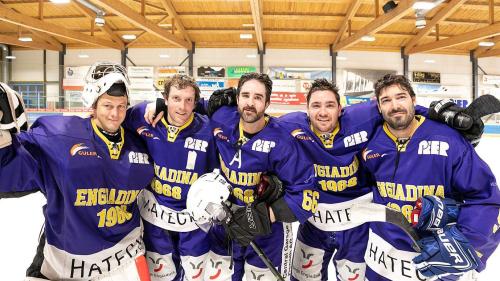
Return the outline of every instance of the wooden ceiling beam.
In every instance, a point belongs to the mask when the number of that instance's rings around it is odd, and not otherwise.
[[[263,6],[262,0],[250,0],[252,15],[254,26],[255,33],[257,38],[258,48],[262,52],[264,48],[263,35],[263,30],[262,25],[263,17],[262,4]]]
[[[57,51],[62,51],[62,49],[58,49],[58,48],[50,44],[43,42],[40,41],[24,42],[19,41],[17,37],[15,36],[0,35],[0,43],[2,43],[15,46],[24,47],[34,49],[48,50]]]
[[[63,50],[63,44],[53,37],[48,35],[48,34],[34,30],[30,30],[30,31],[33,35],[41,40],[45,41],[49,44],[53,46],[58,50],[61,51]]]
[[[495,56],[500,56],[500,49],[492,49],[490,50],[479,55],[478,54],[478,58],[490,57]]]
[[[144,5],[146,7],[147,7],[158,10],[159,11],[163,11],[164,9],[160,6],[155,5],[150,3],[145,2]],[[141,5],[142,7],[142,1],[144,0],[133,0],[133,2],[134,2]]]
[[[316,34],[324,36],[338,33],[338,30],[334,29],[274,29],[268,28],[263,30],[263,34],[282,35],[311,35]],[[212,33],[216,34],[243,33],[255,33],[254,29],[234,28],[217,29],[211,28],[194,28],[186,30],[189,34],[196,34],[198,33],[203,34]],[[382,31],[377,33],[377,36],[384,37],[397,37],[410,38],[416,35],[410,32],[390,32]],[[134,29],[126,29],[118,30],[121,32],[138,33],[137,36],[148,35],[143,29],[136,28]],[[448,38],[456,35],[448,34],[440,34],[440,38]],[[92,29],[79,29],[78,32],[85,33],[90,33]],[[425,37],[429,38],[435,38],[435,35],[432,34]],[[14,35],[18,33],[2,33],[6,35]],[[104,34],[101,30],[94,33]],[[172,29],[165,28],[166,32]],[[165,16],[164,20],[169,17]],[[356,30],[352,31],[356,33]]]
[[[92,0],[92,1],[105,9],[123,17],[125,19],[131,23],[160,38],[166,41],[176,45],[190,50],[193,47],[186,41],[173,35],[165,30],[159,27],[154,23],[142,16],[132,9],[123,3],[119,1],[107,0]]]
[[[192,44],[192,40],[190,39],[189,35],[186,31],[184,26],[177,13],[173,5],[171,0],[160,0],[164,8],[168,14],[175,22],[175,24],[177,28],[180,32],[184,38],[190,45]]]
[[[405,52],[413,47],[418,43],[420,39],[432,32],[433,28],[440,22],[455,12],[466,0],[452,0],[444,7],[433,17],[431,21],[429,21],[425,27],[419,31],[417,35],[408,42],[405,46]]]
[[[4,4],[0,3],[0,21],[2,21],[21,26],[30,29],[73,40],[89,44],[96,45],[109,48],[118,49],[122,49],[119,45],[114,42],[97,38],[84,34],[70,30],[64,28],[60,26],[42,21],[38,19],[24,15],[13,10],[9,8]]]
[[[109,24],[105,24],[104,26],[98,27],[98,28],[104,32],[108,35],[109,35],[112,40],[119,45],[120,45],[120,48],[124,49],[124,44],[120,37],[113,32],[109,26]],[[91,19],[93,23],[96,16],[96,13],[88,8],[84,6],[80,3],[76,1],[71,2],[74,4],[75,8],[79,10],[85,17]]]
[[[263,20],[271,19],[288,21],[291,20],[304,20],[312,18],[316,21],[342,21],[346,15],[340,13],[338,14],[309,14],[277,13],[275,14],[263,14]],[[252,13],[211,13],[183,12],[181,13],[177,13],[180,19],[201,19],[205,18],[216,19],[252,19]],[[459,19],[460,18],[447,18],[441,21],[440,25],[449,24],[465,24],[470,25],[483,24],[488,25],[490,20]],[[44,16],[44,20],[48,21],[61,20],[66,20],[83,19],[88,17],[81,15],[62,15],[60,16]],[[361,14],[357,14],[352,19],[352,21],[363,22],[371,21],[374,19],[373,15]],[[414,23],[416,18],[407,16],[400,19],[399,22],[404,23]],[[166,13],[145,13],[146,18],[157,17],[163,17]],[[106,19],[114,19],[122,17],[111,13],[106,15]],[[427,17],[426,20],[430,21],[432,18]]]
[[[63,50],[63,45],[56,39],[48,34],[38,31],[31,29],[28,30],[34,35],[34,36],[40,40],[44,41],[51,45],[52,45],[57,49],[61,51]],[[21,14],[19,11],[13,8],[12,9],[12,10]]]
[[[463,7],[461,8],[466,9],[477,10],[484,11],[488,11],[489,9],[489,4],[487,3],[481,2],[477,2],[469,1],[461,6]],[[500,3],[495,3],[494,6],[494,8],[500,8]]]
[[[409,11],[413,9],[412,6],[415,1],[413,0],[404,0],[399,2],[398,6],[389,12],[377,18],[365,26],[353,35],[339,42],[333,49],[333,51],[338,51],[344,48],[348,48],[348,47],[357,43],[363,36],[376,33],[376,32],[381,30],[397,21],[401,18],[405,16]]]
[[[347,10],[346,14],[340,27],[339,32],[336,37],[333,44],[334,46],[339,43],[341,39],[347,29],[350,20],[353,18],[362,2],[361,0],[353,0]]]
[[[489,22],[490,24],[494,24],[495,20],[494,19],[494,0],[489,0]]]
[[[478,46],[474,51],[474,56],[477,57],[482,54],[494,48],[495,46],[490,47],[486,47]],[[491,41],[495,43],[495,45],[500,44],[500,36],[496,36],[492,38],[488,41]]]
[[[43,16],[44,16],[43,12],[44,4],[43,0],[39,0],[39,5],[38,9],[39,13],[39,19],[42,20],[43,20]]]
[[[135,44],[138,43],[139,39],[148,34],[146,33],[148,32],[144,31],[137,35],[136,39],[135,39],[127,44],[126,47],[130,47]],[[167,16],[165,16],[157,22],[157,24],[161,23],[165,20],[169,18],[168,14]]]
[[[493,36],[500,35],[500,23],[495,23],[497,24],[490,25],[486,27],[475,30],[458,35],[454,36],[438,41],[426,44],[416,46],[409,50],[408,54],[420,53],[439,49],[451,47],[457,45],[463,44]]]

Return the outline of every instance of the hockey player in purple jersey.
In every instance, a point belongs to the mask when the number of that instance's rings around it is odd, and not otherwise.
[[[144,121],[145,103],[135,106],[128,112],[125,126],[137,132],[146,143],[155,168],[155,178],[149,187],[140,194],[138,199],[141,215],[144,221],[144,239],[146,246],[146,255],[152,280],[203,280],[206,259],[210,246],[208,234],[201,230],[190,217],[186,210],[186,197],[191,184],[200,176],[211,171],[218,166],[218,162],[214,140],[208,117],[192,112],[200,97],[200,91],[194,79],[184,75],[177,75],[165,80],[165,89],[163,95],[168,106],[163,118],[158,126],[153,127]]]
[[[367,266],[366,277],[370,280],[426,280],[426,278],[457,279],[461,274],[463,278],[473,278],[474,272],[483,270],[489,257],[497,246],[500,238],[496,226],[499,214],[500,194],[496,181],[490,169],[478,156],[471,145],[457,132],[444,125],[414,114],[415,95],[408,80],[403,75],[386,75],[376,83],[375,90],[379,109],[386,123],[379,127],[363,152],[363,161],[376,182],[373,198],[375,203],[381,204],[402,212],[409,221],[417,198],[422,198],[414,215],[420,213],[420,219],[417,225],[422,238],[419,242],[423,252],[418,253],[413,250],[411,241],[402,230],[395,226],[380,222],[370,222],[369,238],[365,256]]]
[[[219,153],[222,174],[233,187],[231,202],[243,207],[237,210],[232,218],[241,218],[232,221],[225,229],[218,225],[211,229],[212,247],[207,264],[206,280],[242,280],[244,274],[249,278],[260,280],[271,280],[275,278],[253,249],[247,246],[253,240],[260,247],[283,276],[289,276],[292,244],[292,231],[290,223],[297,220],[303,222],[314,213],[317,205],[318,192],[313,189],[313,167],[307,156],[299,150],[296,141],[289,135],[275,118],[266,115],[265,111],[269,105],[272,88],[272,82],[266,74],[249,73],[242,76],[239,82],[237,92],[237,107],[223,106],[213,114],[211,121],[214,128],[213,132]],[[258,198],[257,191],[262,175],[276,175],[283,183],[283,194],[277,198]],[[280,184],[273,181],[270,185],[275,186]],[[227,235],[234,240],[229,242]]]
[[[313,166],[306,154],[300,151],[297,143],[275,117],[267,116],[265,112],[270,103],[270,97],[272,89],[272,82],[266,74],[249,73],[242,76],[238,85],[237,94],[233,95],[230,89],[222,90],[214,93],[209,100],[207,110],[210,116],[217,148],[219,152],[221,172],[233,188],[230,199],[237,207],[231,221],[224,226],[216,225],[210,229],[212,240],[211,251],[208,258],[205,280],[242,280],[244,274],[249,278],[260,280],[272,280],[276,279],[258,255],[249,245],[251,240],[260,246],[283,277],[289,276],[291,269],[292,230],[290,223],[297,220],[304,223],[316,210],[319,193],[313,189]],[[153,103],[144,117],[154,124],[158,120],[159,116],[154,121],[155,105]],[[269,187],[260,193],[262,178],[269,178]],[[235,105],[237,100],[237,106],[221,106],[230,104]],[[156,105],[165,104],[161,102]]]
[[[128,78],[125,70],[122,66],[110,63],[102,63],[92,66],[87,75],[83,98],[84,104],[92,108],[91,118],[69,117],[40,117],[31,127],[29,131],[10,136],[11,142],[0,146],[0,197],[11,197],[39,191],[45,195],[47,202],[43,209],[45,220],[45,227],[34,262],[28,273],[29,277],[53,280],[128,280],[135,281],[150,280],[144,253],[145,249],[142,237],[142,229],[139,210],[136,199],[140,191],[149,184],[153,176],[153,169],[142,141],[132,132],[126,131],[121,125],[125,118],[128,101]],[[14,94],[10,89],[0,94],[0,100],[5,101],[5,96],[9,95],[12,102]],[[7,111],[2,107],[2,114],[16,116]],[[1,135],[12,133],[2,130]]]
[[[307,94],[307,113],[293,112],[280,117],[290,132],[298,141],[302,150],[309,154],[314,163],[316,188],[320,193],[317,212],[304,223],[299,226],[298,235],[294,250],[292,273],[292,280],[328,280],[328,267],[332,258],[339,280],[364,280],[364,251],[366,247],[368,226],[350,221],[350,204],[372,202],[371,186],[366,185],[359,154],[381,119],[374,104],[366,103],[342,109],[337,87],[324,79],[316,79]]]

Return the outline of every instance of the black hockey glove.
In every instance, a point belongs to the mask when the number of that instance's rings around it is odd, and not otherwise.
[[[257,188],[257,195],[254,202],[256,203],[265,202],[267,206],[270,206],[274,214],[276,221],[287,222],[294,222],[298,220],[293,212],[288,205],[284,198],[284,188],[281,181],[277,176],[273,175],[262,175],[260,184]]]
[[[167,110],[167,105],[165,104],[165,100],[162,98],[158,98],[156,99],[156,103],[155,116],[162,112],[166,112]]]
[[[231,87],[230,88],[222,89],[217,90],[213,92],[209,99],[208,104],[207,113],[210,118],[220,107],[225,106],[234,106],[237,104],[236,101],[236,94],[237,92],[235,88]]]
[[[252,204],[236,209],[226,223],[222,223],[225,229],[230,238],[237,241],[241,246],[247,246],[258,236],[267,235],[271,233],[271,226],[268,208],[264,202],[256,204]]]
[[[22,99],[20,95],[5,84],[0,83],[0,148],[6,147],[12,144],[12,140],[11,133],[17,133],[21,130],[27,130],[27,120]]]
[[[281,180],[277,176],[273,175],[263,175],[257,188],[257,196],[254,201],[257,203],[261,202],[265,202],[269,206],[281,197],[283,196],[284,191]]]
[[[22,130],[27,130],[27,122],[24,108],[24,104],[20,95],[5,84],[2,83],[0,86],[0,112],[2,112],[2,115],[0,119],[0,130],[8,130],[12,133],[16,133]]]
[[[465,109],[457,106],[453,100],[449,99],[445,100],[435,101],[430,104],[429,111],[429,115],[430,119],[444,123],[457,130],[474,146],[478,145],[484,130],[484,124],[480,117],[475,118],[467,113]]]

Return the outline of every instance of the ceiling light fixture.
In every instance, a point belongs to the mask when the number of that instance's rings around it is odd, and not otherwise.
[[[495,42],[489,41],[481,41],[477,44],[480,46],[485,47],[491,47],[495,45]]]
[[[241,34],[240,35],[240,39],[252,39],[253,37],[253,35],[248,33],[243,33]]]
[[[125,34],[121,36],[123,37],[122,38],[125,40],[134,40],[138,37],[134,34]]]
[[[436,3],[432,1],[417,1],[412,5],[413,9],[418,10],[430,10],[436,7]]]
[[[422,29],[426,27],[426,21],[425,17],[417,17],[415,23],[416,28],[418,29]]]
[[[96,14],[96,16],[94,20],[96,26],[101,27],[105,25],[105,21],[104,16],[103,14]]]
[[[364,35],[366,36],[362,36],[361,41],[367,42],[371,42],[375,41],[375,37],[371,35]]]
[[[8,55],[4,57],[7,59],[12,59],[10,60],[16,59],[16,56]]]
[[[22,42],[31,42],[33,41],[32,37],[28,36],[22,36],[18,37],[18,40]]]

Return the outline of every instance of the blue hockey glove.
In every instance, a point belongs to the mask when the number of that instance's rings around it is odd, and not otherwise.
[[[422,253],[413,259],[417,269],[421,274],[427,277],[435,276],[439,277],[451,275],[461,275],[468,271],[476,269],[481,263],[480,259],[466,237],[457,229],[456,225],[451,225],[432,233],[433,235],[421,239],[418,242],[422,249]]]
[[[456,222],[458,216],[459,208],[457,202],[450,198],[440,198],[436,196],[426,195],[416,201],[415,207],[412,212],[411,219],[412,225],[417,229],[421,231],[435,231],[442,228],[446,225],[450,223]]]

